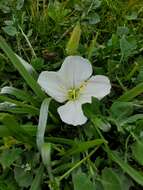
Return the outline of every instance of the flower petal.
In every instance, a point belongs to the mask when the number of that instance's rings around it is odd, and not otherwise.
[[[62,65],[60,70],[58,71],[59,75],[63,78],[64,81],[66,81],[67,87],[68,89],[73,88],[78,88],[81,84],[82,82],[86,80],[91,76],[92,72],[92,67],[89,61],[86,59],[80,56],[68,56],[64,61]]]
[[[64,105],[59,107],[58,110],[58,112],[63,122],[64,122],[68,124],[73,125],[75,126],[84,124],[87,120],[87,119],[84,115],[82,110],[81,105],[79,101],[70,101],[68,102]]]
[[[38,82],[41,87],[42,87],[45,92],[57,101],[62,103],[63,102],[67,100],[67,91],[64,84],[57,73],[58,72],[52,72],[45,71],[43,72],[39,75]]]
[[[87,82],[82,92],[81,93],[80,100],[82,103],[91,102],[91,97],[95,97],[100,100],[101,99],[105,96],[109,94],[111,89],[111,86],[109,78],[103,75],[95,75],[97,76],[92,76]]]

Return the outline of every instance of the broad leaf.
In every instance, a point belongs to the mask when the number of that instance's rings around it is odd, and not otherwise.
[[[8,149],[4,150],[0,156],[0,163],[2,164],[3,168],[9,167],[12,163],[13,165],[13,162],[17,160],[21,154],[22,152],[22,150],[18,148],[11,148],[13,149]]]
[[[132,152],[134,157],[137,161],[139,164],[143,165],[143,140],[139,140],[139,138],[132,146]]]
[[[102,183],[104,187],[104,190],[116,190],[114,189],[119,190],[129,190],[132,185],[132,183],[124,174],[120,172],[120,173],[115,172],[113,168],[104,168],[102,171]]]
[[[33,179],[33,175],[28,171],[27,172],[24,168],[16,167],[15,167],[14,171],[15,179],[19,186],[22,187],[29,187],[31,184]]]
[[[89,176],[88,176],[84,173],[82,172],[78,172],[80,173],[75,174],[73,177],[74,190],[85,190],[83,189],[88,190],[96,190],[95,186],[90,180]]]

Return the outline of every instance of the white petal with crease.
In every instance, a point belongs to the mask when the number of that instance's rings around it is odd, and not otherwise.
[[[64,84],[63,81],[62,81],[57,73],[58,72],[52,72],[45,71],[43,72],[39,75],[38,82],[41,87],[42,87],[45,92],[57,101],[62,103],[63,102],[67,100],[67,89],[66,89]]]
[[[86,59],[80,56],[68,56],[64,61],[62,65],[60,70],[58,71],[59,75],[61,76],[66,83],[67,88],[78,88],[84,80],[86,80],[91,76],[92,72],[92,67],[89,61]]]
[[[87,82],[87,83],[84,88],[81,94],[80,100],[81,98],[82,102],[83,103],[88,102],[86,101],[87,99],[89,103],[90,101],[91,103],[91,97],[95,97],[100,100],[101,99],[105,96],[109,94],[111,89],[111,85],[109,80],[108,77],[101,75],[95,75],[97,76],[92,76]]]
[[[84,115],[82,110],[81,105],[79,101],[70,101],[68,102],[64,105],[59,107],[58,110],[58,112],[62,120],[63,121],[68,124],[73,125],[75,126],[84,124],[87,120],[87,119]]]

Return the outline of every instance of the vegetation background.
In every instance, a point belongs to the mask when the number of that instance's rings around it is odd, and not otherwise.
[[[46,0],[0,0],[0,49],[0,137],[0,190],[24,190],[28,189],[33,190],[47,189],[54,190],[123,190],[141,190],[143,187],[143,75],[143,1],[139,0]],[[63,60],[68,54],[67,48],[72,35],[77,23],[82,34],[76,33],[74,37],[80,38],[79,44],[73,43],[73,46],[79,45],[76,53],[89,59],[93,65],[94,74],[103,74],[108,76],[112,83],[112,90],[110,95],[101,101],[94,99],[91,105],[87,104],[83,106],[84,111],[90,120],[83,126],[73,127],[62,123],[56,111],[58,104],[42,92],[36,81],[39,73],[44,70],[59,70]]]

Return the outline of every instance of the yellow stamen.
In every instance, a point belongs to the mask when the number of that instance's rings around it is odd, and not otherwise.
[[[86,82],[84,82],[79,88],[75,89],[75,88],[68,90],[68,99],[71,100],[77,100],[79,98],[80,94],[81,90],[82,91],[86,84]]]

